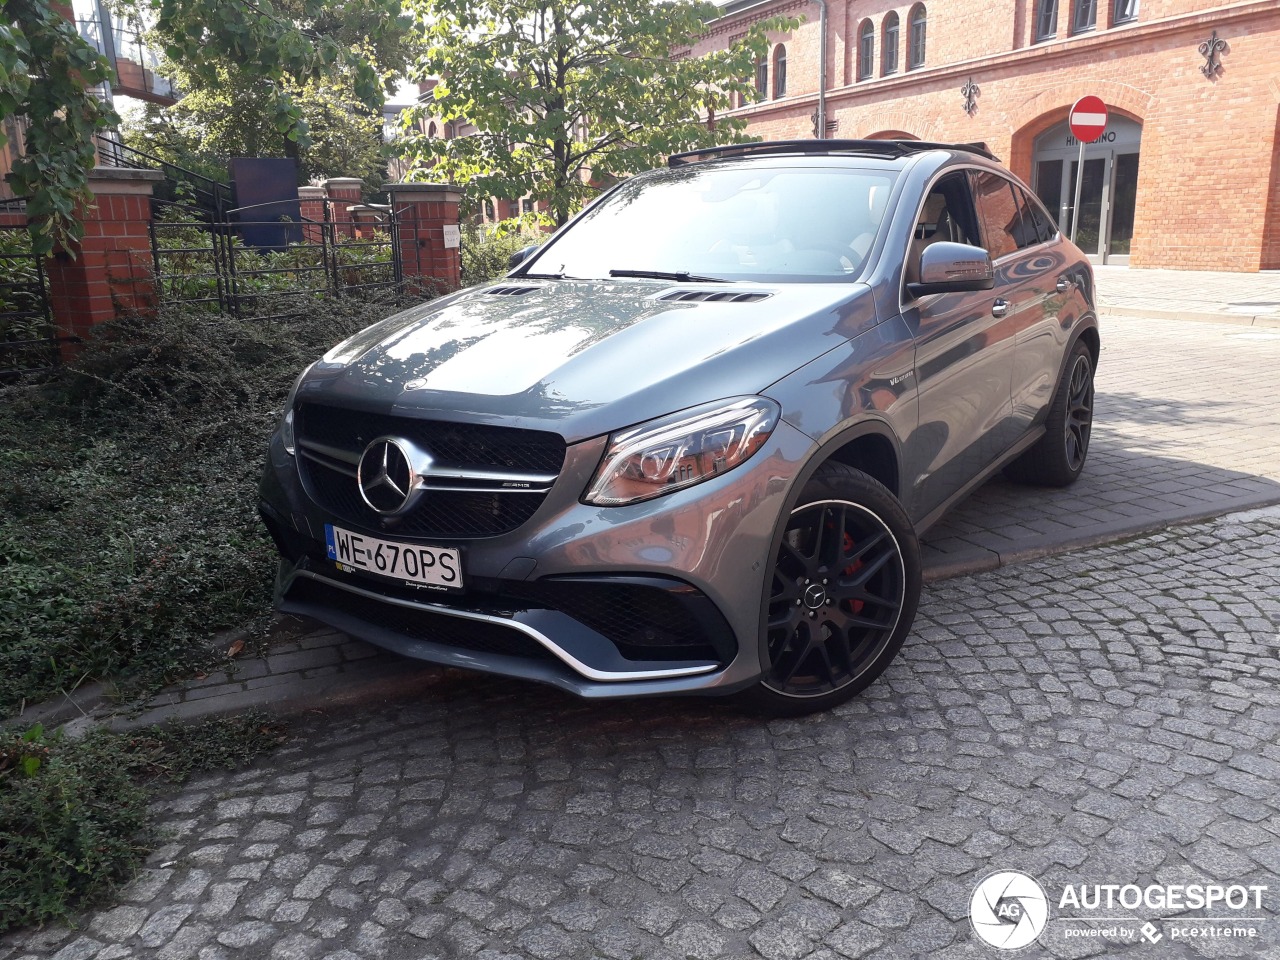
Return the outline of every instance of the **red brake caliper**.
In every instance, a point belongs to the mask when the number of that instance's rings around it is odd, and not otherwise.
[[[852,564],[846,567],[842,572],[844,576],[851,576],[857,572],[863,565],[863,561],[860,557]],[[853,539],[846,530],[843,535],[843,548],[846,553],[852,552],[855,545]],[[859,614],[864,606],[864,602],[860,600],[854,600],[849,602],[849,606],[853,614]]]

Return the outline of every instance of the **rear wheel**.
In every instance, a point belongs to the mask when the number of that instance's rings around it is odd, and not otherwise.
[[[1072,351],[1062,379],[1055,394],[1046,423],[1046,433],[1039,441],[1005,469],[1006,476],[1015,481],[1040,485],[1062,487],[1073,483],[1083,470],[1090,442],[1094,400],[1094,369],[1092,353],[1085,342],[1077,341]]]
[[[870,685],[895,657],[911,627],[919,597],[921,574],[918,542],[909,519],[891,491],[863,472],[839,463],[827,463],[810,479],[790,516],[771,573],[764,616],[766,670],[760,682],[743,696],[755,709],[774,715],[799,715],[829,708],[849,699]]]

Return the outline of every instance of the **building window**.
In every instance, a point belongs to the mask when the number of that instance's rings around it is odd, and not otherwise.
[[[863,21],[859,29],[858,40],[858,80],[864,80],[869,78],[873,75],[874,61],[874,27],[871,21],[868,19]]]
[[[1096,0],[1076,0],[1075,13],[1073,24],[1073,33],[1079,33],[1091,31],[1096,27],[1097,5]]]
[[[927,16],[924,4],[917,4],[912,10],[910,16],[910,29],[908,63],[908,69],[916,69],[924,66],[926,53],[926,38]]]
[[[756,62],[756,71],[755,86],[760,99],[768,99],[768,65],[766,60],[762,58]]]
[[[435,122],[431,122],[428,129],[427,134],[428,138],[433,139],[437,138],[437,127]]]
[[[774,57],[774,76],[773,93],[774,99],[780,99],[786,96],[786,51],[784,46],[780,44],[776,49]]]
[[[882,75],[886,76],[896,73],[898,69],[899,26],[899,16],[894,12],[890,11],[885,18],[883,28],[882,51]]]
[[[1132,21],[1138,19],[1139,7],[1139,0],[1115,0],[1114,4],[1112,20],[1113,24],[1118,24]]]
[[[1035,41],[1042,41],[1052,39],[1056,36],[1057,29],[1058,7],[1057,0],[1038,0],[1035,27]]]

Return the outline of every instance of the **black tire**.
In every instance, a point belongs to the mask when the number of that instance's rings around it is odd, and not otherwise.
[[[773,716],[795,716],[825,710],[850,699],[871,684],[896,656],[914,620],[921,587],[920,551],[916,534],[902,506],[888,489],[867,474],[843,464],[831,462],[821,466],[805,486],[790,517],[766,587],[769,592],[762,602],[765,675],[740,697],[752,711]]]
[[[1087,458],[1093,417],[1094,391],[1094,366],[1092,353],[1085,342],[1076,341],[1057,389],[1046,422],[1046,433],[1037,443],[1005,468],[1004,475],[1017,482],[1052,487],[1065,487],[1074,482],[1083,470]]]

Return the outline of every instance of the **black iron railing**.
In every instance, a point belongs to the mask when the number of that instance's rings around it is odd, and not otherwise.
[[[151,153],[125,144],[109,136],[98,135],[100,162],[105,166],[136,168],[155,170],[165,174],[166,180],[156,185],[156,197],[163,202],[177,202],[180,194],[185,190],[188,205],[196,208],[202,218],[225,219],[233,203],[232,187],[228,184],[180,166]]]
[[[45,272],[45,259],[32,252],[20,201],[10,201],[0,205],[0,380],[8,380],[20,375],[52,370],[59,363],[59,344],[64,338],[59,337],[49,305],[49,277]]]
[[[229,209],[227,218],[213,221],[198,218],[189,207],[177,204],[161,205],[150,227],[157,297],[161,302],[193,304],[239,316],[265,319],[294,313],[306,298],[379,289],[400,289],[402,276],[398,255],[398,223],[390,210],[379,213],[377,221],[349,219],[344,205],[324,201],[322,221],[272,216],[276,203]],[[271,244],[252,246],[245,242],[245,235],[273,235]]]
[[[59,363],[59,343],[66,338],[59,337],[51,315],[48,280],[42,257],[33,254],[25,223],[25,208],[21,200],[0,202],[0,381],[26,374],[48,371]]]

